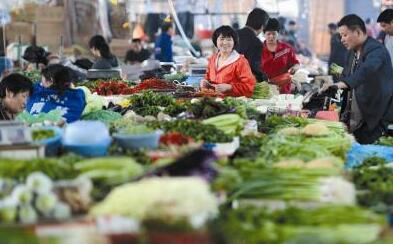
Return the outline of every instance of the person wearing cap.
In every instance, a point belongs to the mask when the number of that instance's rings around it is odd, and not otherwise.
[[[141,39],[132,39],[131,48],[131,49],[127,51],[125,59],[125,63],[128,64],[134,64],[141,63],[146,60],[149,59],[150,55],[151,55],[149,51],[143,47]]]
[[[279,23],[277,19],[271,18],[268,22],[264,30],[265,38],[264,47],[262,53],[261,69],[264,70],[268,77],[271,82],[279,86],[281,94],[287,94],[291,93],[291,83],[290,74],[294,74],[299,68],[299,62],[292,47],[288,44],[285,43],[278,40],[279,27]]]
[[[204,80],[201,80],[200,85],[201,88],[213,88],[217,92],[227,96],[231,96],[238,97],[243,96],[250,97],[252,96],[256,81],[249,64],[246,58],[238,53],[235,49],[238,42],[238,37],[236,31],[229,26],[222,26],[214,31],[212,38],[213,43],[218,50],[209,60],[207,69]]]
[[[393,59],[393,9],[386,9],[379,15],[377,21],[380,25],[385,34],[386,34],[383,40],[383,42],[388,51],[392,61]]]
[[[267,12],[259,8],[254,8],[249,14],[247,18],[246,26],[238,31],[239,41],[239,45],[235,48],[239,53],[244,55],[248,61],[251,67],[253,73],[257,81],[267,81],[268,79],[266,75],[261,68],[261,58],[262,50],[263,46],[261,41],[257,36],[262,33],[263,29],[266,25],[269,18],[269,16]]]

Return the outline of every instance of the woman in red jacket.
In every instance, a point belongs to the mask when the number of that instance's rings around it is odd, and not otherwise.
[[[291,81],[290,74],[294,74],[299,67],[299,62],[296,57],[295,53],[293,49],[290,45],[285,43],[278,40],[279,23],[277,19],[273,18],[268,20],[268,22],[264,30],[265,40],[263,49],[262,54],[261,68],[267,75],[270,81],[278,85],[280,89],[280,93],[285,94],[291,93]]]
[[[256,80],[252,73],[250,66],[246,58],[235,51],[235,47],[238,41],[237,33],[229,26],[220,26],[213,34],[212,40],[218,51],[209,60],[207,71],[205,75],[205,79],[200,82],[201,88],[214,88],[216,92],[221,93],[227,96],[243,96],[250,97],[252,96]]]

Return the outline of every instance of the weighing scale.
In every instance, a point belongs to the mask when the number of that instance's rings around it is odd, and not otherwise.
[[[121,78],[121,71],[118,69],[89,69],[87,72],[87,78],[88,80],[107,79],[116,79]]]
[[[23,122],[9,121],[0,121],[0,157],[22,159],[27,159],[40,157],[44,157],[45,153],[45,147],[41,145],[32,144],[32,133],[31,128],[26,126]]]

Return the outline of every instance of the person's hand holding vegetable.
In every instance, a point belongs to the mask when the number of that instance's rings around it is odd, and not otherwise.
[[[214,87],[216,92],[223,93],[227,92],[232,90],[232,85],[223,83],[224,84],[220,84],[214,85],[212,86]]]

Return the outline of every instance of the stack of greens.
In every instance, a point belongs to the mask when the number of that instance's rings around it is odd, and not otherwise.
[[[377,240],[384,224],[384,219],[370,212],[357,207],[347,206],[333,206],[335,205],[312,209],[304,209],[292,208],[271,212],[264,209],[246,206],[233,210],[224,210],[222,215],[212,225],[217,242],[233,244],[238,243],[255,243],[330,243],[369,243]]]
[[[213,125],[207,124],[203,124],[199,121],[187,120],[175,120],[177,121],[154,122],[148,123],[151,128],[161,129],[166,132],[178,132],[186,136],[193,137],[196,141],[200,141],[216,143],[222,143],[231,142],[233,139],[233,137],[226,134],[222,131],[218,129]]]
[[[152,116],[156,117],[160,111],[164,108],[169,106],[173,106],[176,104],[174,98],[168,95],[155,93],[152,91],[146,91],[148,92],[144,92],[141,94],[137,94],[130,97],[130,101],[131,107],[132,110],[139,115],[144,116]]]
[[[254,92],[252,98],[257,99],[269,99],[273,96],[272,95],[270,91],[270,87],[268,83],[266,82],[260,82],[255,84]]]
[[[362,206],[370,207],[378,212],[387,213],[393,213],[393,165],[389,164],[386,160],[376,157],[372,157],[367,159],[360,165],[356,167],[352,170],[353,181],[356,187],[359,192],[357,197],[359,202]]]
[[[338,176],[340,172],[337,168],[316,168],[312,169],[294,168],[272,168],[258,169],[254,168],[248,169],[243,168],[240,173],[244,182],[237,185],[230,196],[230,200],[241,199],[256,199],[273,200],[319,202],[332,202],[337,203],[354,204],[355,196],[353,185]]]

